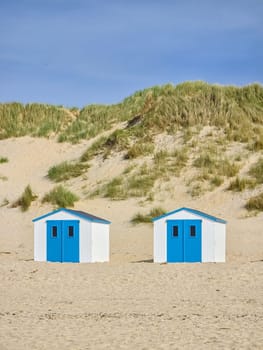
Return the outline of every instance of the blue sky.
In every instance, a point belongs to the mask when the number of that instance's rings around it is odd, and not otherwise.
[[[240,86],[254,82],[263,83],[263,0],[257,0],[26,0],[0,0],[0,102],[16,101],[25,103],[36,102],[80,107],[93,103],[116,103],[138,90],[152,86],[170,83],[176,84],[190,80],[203,80],[211,83],[228,84]]]

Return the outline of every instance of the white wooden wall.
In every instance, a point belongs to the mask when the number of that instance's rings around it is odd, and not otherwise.
[[[92,225],[92,262],[104,262],[109,261],[110,248],[109,233],[109,224],[105,224],[93,222]]]
[[[92,224],[90,221],[81,219],[80,221],[79,234],[79,256],[80,262],[92,262]]]
[[[42,221],[38,221],[34,222],[34,260],[37,261],[46,261],[47,259],[47,253],[46,234],[46,225],[45,223],[44,225]]]

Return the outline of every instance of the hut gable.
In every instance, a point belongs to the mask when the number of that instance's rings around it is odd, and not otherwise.
[[[225,262],[225,247],[226,225],[226,221],[198,210],[185,207],[182,207],[153,219],[154,231],[154,262]]]
[[[100,262],[109,261],[109,227],[111,222],[102,218],[82,211],[61,208],[38,217],[32,220],[34,224],[34,259],[37,261],[64,262]]]
[[[76,216],[80,218],[87,219],[85,220],[101,223],[110,224],[111,222],[102,218],[98,217],[82,211],[75,210],[63,208],[61,208],[54,211],[48,213],[44,215],[38,217],[32,220],[34,222],[48,217],[49,216],[62,212],[69,213]]]
[[[183,207],[176,210],[172,211],[160,216],[156,217],[152,219],[153,222],[169,216],[173,214],[180,213],[181,211],[185,211],[204,218],[212,221],[226,224],[228,222],[224,220],[208,214],[198,210],[185,207]]]

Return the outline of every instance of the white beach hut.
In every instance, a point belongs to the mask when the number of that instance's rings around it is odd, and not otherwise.
[[[154,261],[159,263],[164,262],[225,262],[226,221],[207,214],[197,210],[183,207],[153,219],[154,231]]]
[[[110,221],[109,221],[81,211],[62,208],[33,219],[34,227],[34,261],[40,261],[63,262],[102,262],[109,261],[109,252],[110,248],[109,235],[109,231]]]

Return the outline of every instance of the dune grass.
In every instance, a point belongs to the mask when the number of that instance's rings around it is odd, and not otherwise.
[[[8,162],[8,158],[6,157],[0,157],[0,164],[3,163],[7,163]]]
[[[236,192],[241,192],[246,189],[248,188],[251,189],[255,187],[256,183],[256,181],[250,178],[241,178],[238,176],[232,181],[231,181],[227,189],[228,190]]]
[[[223,176],[227,177],[231,177],[235,176],[238,172],[239,170],[239,166],[235,162],[231,162],[229,159],[222,155],[212,151],[203,151],[194,161],[193,163],[194,167],[201,169],[204,172],[211,175]]]
[[[217,187],[219,187],[222,183],[223,185],[224,180],[221,176],[215,175],[212,178],[211,176],[210,183],[212,186],[212,188]]]
[[[37,195],[34,194],[29,184],[25,189],[20,198],[15,202],[12,205],[13,208],[16,207],[20,206],[22,211],[27,211],[29,208],[32,202],[32,201],[36,200],[37,196]]]
[[[261,159],[258,159],[257,163],[252,166],[249,171],[249,175],[253,177],[258,185],[263,183],[263,158],[259,158]]]
[[[252,197],[246,202],[245,207],[246,209],[250,211],[251,210],[263,211],[263,193],[259,193],[261,194]]]
[[[81,162],[87,162],[87,161],[92,159],[95,156],[103,152],[105,143],[107,139],[106,137],[102,136],[97,140],[93,142],[91,146],[87,148],[81,156],[80,159]]]
[[[122,200],[127,198],[128,197],[128,193],[124,190],[123,184],[124,182],[124,178],[121,176],[117,176],[119,177],[116,177],[109,182],[102,188],[103,194],[104,197],[109,198],[113,200]]]
[[[74,108],[68,109],[58,106],[35,104],[24,105],[17,103],[0,104],[0,138],[15,137],[27,135],[48,137],[53,134],[57,135],[60,142],[66,141],[76,143],[83,139],[89,139],[123,121],[127,121],[127,126],[124,131],[132,145],[135,140],[139,141],[144,136],[149,136],[164,132],[173,134],[180,129],[184,131],[184,142],[188,142],[193,137],[191,127],[210,125],[223,129],[227,140],[232,141],[249,142],[254,139],[260,139],[251,146],[258,149],[262,147],[262,139],[259,135],[258,131],[263,124],[262,116],[263,110],[263,87],[257,83],[242,87],[212,85],[200,81],[196,82],[186,82],[175,86],[171,84],[156,86],[139,91],[128,97],[118,104],[110,105],[89,105],[79,110]],[[139,119],[139,123],[131,123],[135,118]],[[126,147],[120,143],[119,147]]]
[[[79,199],[78,196],[73,193],[65,188],[61,185],[58,185],[60,186],[57,186],[43,197],[42,201],[43,203],[48,202],[58,207],[63,207],[65,208],[70,207],[74,207],[74,203]]]
[[[17,137],[27,135],[42,137],[47,137],[54,133],[59,133],[72,119],[69,113],[63,107],[35,103],[24,105],[20,103],[7,103],[5,104],[0,104],[0,139],[4,139],[10,137]]]
[[[148,214],[144,214],[138,213],[133,216],[131,220],[131,221],[133,224],[146,223],[151,223],[153,218],[160,216],[166,213],[166,210],[161,207],[153,207]]]
[[[86,171],[89,166],[90,165],[79,162],[68,162],[66,161],[52,167],[48,170],[48,178],[53,181],[58,182],[65,181],[71,178],[80,176],[81,175]]]
[[[149,155],[153,153],[154,151],[154,144],[151,142],[142,142],[144,141],[136,143],[129,148],[128,151],[125,156],[126,159],[134,159],[143,156]]]
[[[0,180],[5,181],[7,181],[9,179],[5,176],[0,174]]]
[[[186,164],[188,157],[186,148],[179,148],[171,152],[165,150],[161,150],[153,154],[152,161],[146,162],[140,165],[129,165],[120,175],[101,186],[90,194],[91,197],[97,196],[101,196],[109,198],[113,200],[121,200],[133,197],[141,197],[152,196],[152,191],[155,185],[156,181],[160,180],[167,181],[174,177],[179,176],[181,171]]]

